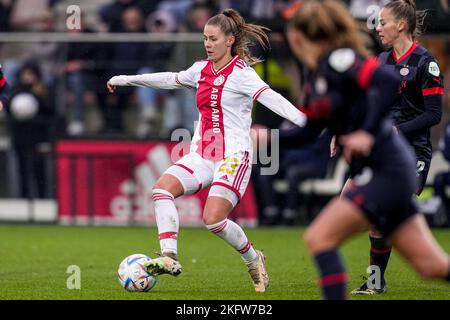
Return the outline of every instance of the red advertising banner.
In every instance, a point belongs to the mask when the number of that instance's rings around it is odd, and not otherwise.
[[[156,181],[166,169],[181,157],[188,147],[180,148],[180,144],[169,142],[112,141],[102,140],[62,140],[56,143],[57,194],[59,219],[63,223],[107,225],[156,225],[152,195],[152,187]],[[174,200],[180,215],[180,226],[203,226],[202,214],[209,188],[192,195],[186,195]],[[242,225],[251,226],[257,225],[257,209],[252,184],[250,183],[243,197],[229,217]]]

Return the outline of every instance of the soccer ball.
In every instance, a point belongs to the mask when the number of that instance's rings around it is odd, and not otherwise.
[[[118,279],[120,283],[123,288],[130,292],[146,292],[152,289],[156,283],[157,277],[158,276],[148,273],[143,264],[144,262],[151,261],[151,258],[143,254],[134,254],[127,257],[120,263],[118,271]]]

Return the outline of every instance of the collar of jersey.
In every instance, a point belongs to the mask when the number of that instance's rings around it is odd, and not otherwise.
[[[238,57],[238,55],[235,55],[234,57],[221,68],[218,70],[216,70],[214,69],[212,61],[211,62],[211,69],[214,75],[216,75],[223,71],[233,63]]]
[[[402,57],[397,58],[396,55],[395,51],[396,50],[392,49],[392,54],[395,62],[398,63],[408,57],[417,47],[417,43],[415,42],[413,42],[413,43],[406,53],[401,56]]]

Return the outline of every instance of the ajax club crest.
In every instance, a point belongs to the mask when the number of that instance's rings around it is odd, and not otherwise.
[[[222,75],[221,75],[214,80],[214,84],[215,86],[219,86],[223,84],[225,81],[225,77]]]

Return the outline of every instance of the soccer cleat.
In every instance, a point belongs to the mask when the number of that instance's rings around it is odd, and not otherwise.
[[[381,283],[381,287],[380,289],[372,288],[374,289],[368,288],[367,283],[368,282],[366,282],[358,288],[352,291],[351,290],[351,295],[372,295],[383,294],[387,292],[387,286],[385,281],[383,280]]]
[[[144,263],[145,268],[150,274],[155,275],[169,274],[174,276],[178,276],[182,272],[182,268],[180,263],[176,260],[168,256],[161,256]]]
[[[249,272],[253,282],[254,286],[256,292],[265,292],[265,291],[269,284],[269,278],[265,268],[265,258],[264,254],[260,251],[256,249],[257,257],[256,261],[247,264]]]

